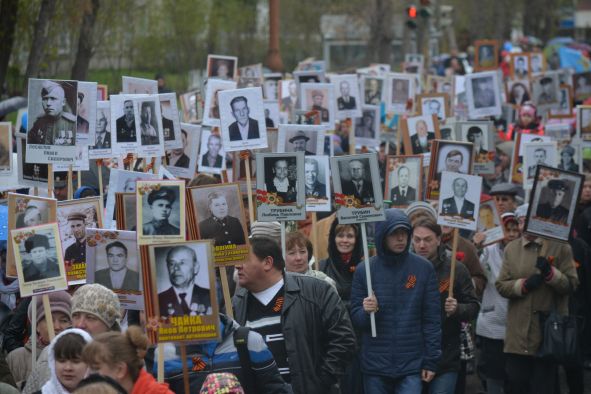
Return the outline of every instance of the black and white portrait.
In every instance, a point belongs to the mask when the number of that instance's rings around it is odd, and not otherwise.
[[[276,193],[284,203],[296,203],[298,191],[297,184],[297,173],[295,170],[297,165],[296,156],[285,156],[283,157],[268,157],[264,159],[265,177],[265,190],[272,193]]]
[[[266,128],[277,128],[280,122],[280,113],[279,102],[276,100],[264,100],[264,106],[265,124]]]
[[[500,93],[497,71],[489,71],[470,74],[465,77],[468,108],[468,113],[470,118],[478,118],[488,116],[498,116],[501,114]]]
[[[390,156],[388,159],[386,193],[386,199],[390,200],[392,206],[401,207],[407,206],[411,203],[422,199],[422,159],[420,155],[415,156]]]
[[[511,54],[511,66],[512,74],[513,78],[518,79],[528,79],[530,74],[530,66],[529,68],[530,59],[529,54],[524,53]]]
[[[573,110],[572,106],[573,104],[572,91],[572,87],[566,84],[560,84],[558,95],[559,96],[557,108],[550,108],[549,113],[549,118],[573,118]]]
[[[125,76],[122,76],[122,93],[135,95],[136,94],[158,94],[158,84],[157,80],[141,78]]]
[[[232,80],[236,79],[237,75],[237,68],[238,58],[232,56],[208,55],[207,62],[207,75],[209,79],[213,79]]]
[[[317,156],[309,156],[305,158],[304,170],[305,180],[306,211],[331,211],[330,196],[330,179],[329,156],[319,155]]]
[[[138,188],[136,192],[141,200],[141,204],[138,203],[138,230],[141,236],[165,236],[180,237],[184,239],[184,232],[181,232],[181,222],[184,222],[184,213],[180,212],[185,209],[181,199],[181,188],[178,181],[137,181]]]
[[[283,123],[288,123],[288,120],[292,118],[296,110],[300,108],[300,102],[297,83],[295,80],[281,80],[280,83],[279,93],[280,99],[280,111],[284,118]]]
[[[557,167],[562,170],[574,172],[580,172],[581,166],[580,162],[581,158],[580,144],[574,143],[565,143],[560,145],[558,149],[559,158],[558,160]]]
[[[519,106],[526,102],[531,100],[530,83],[528,79],[517,79],[511,80],[511,79],[506,82],[507,92],[507,102],[516,106]]]
[[[478,176],[467,175],[454,172],[444,171],[442,175],[441,188],[439,197],[438,216],[438,224],[462,229],[473,230],[477,230],[477,222],[479,210],[480,198],[482,183],[482,178]]]
[[[369,167],[369,158],[353,158],[347,162],[343,161],[339,161],[340,186],[341,184],[342,193],[348,196],[353,196],[360,201],[361,205],[370,205],[374,204],[376,198],[373,185],[373,181],[371,178],[371,173]]]
[[[557,167],[558,157],[557,144],[555,141],[545,142],[537,142],[522,142],[521,146],[523,150],[523,185],[524,189],[531,189],[533,185],[535,175],[538,166],[543,165],[551,167]]]
[[[384,86],[385,81],[384,78],[375,77],[371,76],[363,76],[361,80],[363,88],[364,102],[365,105],[374,105],[379,106],[384,99],[384,95],[385,91]]]
[[[436,93],[432,94],[421,95],[417,96],[417,99],[420,110],[420,115],[435,115],[440,121],[444,121],[447,117],[449,112],[446,101],[446,94],[441,94]]]
[[[160,111],[160,105],[158,95],[153,95],[145,98],[134,98],[134,104],[136,131],[136,135],[138,139],[138,157],[158,157],[164,155],[164,146],[162,126],[162,117]]]
[[[138,142],[134,101],[132,95],[110,95],[111,111],[111,132],[115,133],[114,137],[111,141],[115,144],[113,153],[120,155],[125,155],[129,153],[137,153],[138,147]]]
[[[323,150],[324,132],[324,127],[317,125],[289,125],[281,124],[278,130],[278,152],[303,152],[306,156],[322,154]]]
[[[442,186],[442,175],[443,171],[461,174],[471,174],[473,165],[472,161],[473,153],[473,144],[469,143],[446,141],[436,141],[433,150],[432,156],[430,160],[427,193],[427,198],[432,199],[437,199]]]
[[[90,144],[94,141],[96,122],[97,96],[97,82],[78,81],[77,104],[77,130],[76,135],[77,145],[82,144],[86,145]]]
[[[336,100],[336,119],[342,119],[351,118],[360,116],[362,103],[360,94],[359,93],[359,86],[356,74],[340,74],[342,75],[337,75],[331,78],[331,82],[333,83]]]
[[[355,119],[354,122],[354,131],[355,141],[357,145],[365,145],[369,146],[376,143],[380,135],[380,110],[379,106],[370,106],[364,105],[362,111],[362,116]]]
[[[263,84],[263,88],[264,96],[265,100],[279,100],[279,83],[282,78],[282,73],[269,73],[267,74],[263,74],[264,80]]]
[[[532,73],[539,73],[544,71],[544,57],[543,53],[539,52],[532,52],[534,53],[530,53],[530,57],[531,69]]]
[[[48,164],[32,163],[28,163],[26,160],[26,139],[23,137],[17,137],[16,141],[17,147],[17,156],[19,165],[18,168],[18,180],[20,185],[34,187],[46,187],[48,179]]]
[[[225,167],[226,155],[222,143],[221,136],[216,133],[212,133],[211,129],[202,129],[201,138],[201,146],[198,165],[199,172],[220,174]]]
[[[494,137],[495,133],[494,124],[489,121],[469,121],[465,122],[456,122],[457,133],[460,141],[472,143],[474,154],[474,174],[493,174],[495,170],[494,167],[494,159],[496,155],[496,150],[494,146]]]
[[[574,87],[573,85],[574,91],[574,98],[575,102],[584,102],[587,98],[591,97],[591,72],[584,72],[582,73],[577,73],[573,75]]]
[[[116,228],[115,224],[111,221],[115,219],[114,215],[115,201],[115,192],[136,192],[136,181],[140,180],[157,179],[156,175],[149,173],[121,170],[123,169],[113,168],[110,172],[107,199],[105,206],[106,207],[105,222],[105,228]]]
[[[476,51],[475,68],[477,71],[479,70],[496,69],[498,62],[497,53],[498,43],[492,40],[481,40],[475,42]]]
[[[202,129],[200,125],[185,123],[181,123],[181,147],[176,149],[167,150],[166,154],[168,161],[168,170],[176,177],[188,179],[192,179],[196,171],[198,160],[198,156]]]
[[[431,152],[431,144],[435,139],[440,137],[437,120],[435,116],[431,115],[423,115],[421,116],[411,117],[402,120],[402,128],[405,151],[406,154],[411,155]]]
[[[161,119],[163,132],[164,148],[167,149],[173,149],[180,148],[181,144],[179,112],[177,104],[176,93],[163,93],[158,95],[160,104]]]
[[[334,86],[329,83],[303,83],[300,85],[301,91],[302,109],[306,111],[317,111],[320,117],[321,124],[331,126],[335,124],[335,111]]]
[[[228,152],[232,151],[256,148],[263,148],[267,147],[267,141],[262,90],[259,86],[254,88],[248,88],[222,91],[218,93],[220,108],[221,134],[224,147]]]
[[[396,114],[402,114],[406,113],[407,107],[409,100],[414,98],[415,92],[414,77],[407,74],[399,73],[390,73],[388,76],[388,98],[387,102],[389,111],[390,111]]]
[[[219,93],[220,91],[236,89],[236,82],[232,81],[228,81],[213,79],[207,80],[205,99],[203,114],[203,125],[214,127],[220,127],[220,116]]]
[[[538,107],[538,111],[544,111],[550,108],[558,108],[559,104],[559,80],[557,72],[548,72],[546,73],[540,73],[532,75],[532,98]]]
[[[110,101],[98,101],[96,111],[96,123],[94,143],[89,145],[89,159],[113,158],[112,147],[113,146],[112,135],[110,107]]]

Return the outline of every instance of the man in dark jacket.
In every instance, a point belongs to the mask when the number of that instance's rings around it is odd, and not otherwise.
[[[264,337],[275,359],[284,380],[291,383],[296,394],[324,394],[330,392],[331,387],[336,383],[353,355],[355,344],[355,337],[349,317],[338,296],[337,292],[328,282],[307,276],[284,272],[284,262],[281,249],[276,241],[267,237],[254,237],[251,241],[251,252],[245,262],[237,267],[240,287],[233,299],[235,319],[241,324],[252,328]]]
[[[439,286],[442,326],[442,357],[437,367],[435,379],[428,384],[431,393],[445,392],[450,393],[454,392],[460,368],[461,326],[462,322],[471,321],[477,317],[479,309],[479,304],[469,272],[465,266],[459,262],[456,263],[456,272],[453,287],[453,297],[449,295],[450,283],[451,262],[441,241],[442,230],[432,218],[424,218],[414,224],[412,242],[415,253],[431,261],[436,271]]]
[[[428,382],[433,379],[441,354],[441,318],[439,294],[436,274],[432,264],[428,260],[409,252],[411,227],[407,216],[400,209],[387,209],[386,220],[377,224],[375,237],[377,253],[371,260],[372,281],[374,294],[368,297],[365,263],[361,263],[357,266],[353,280],[351,298],[351,318],[355,326],[363,330],[361,349],[361,367],[364,378],[365,393],[421,393],[421,380]],[[372,337],[370,331],[370,312],[375,312],[377,337]]]

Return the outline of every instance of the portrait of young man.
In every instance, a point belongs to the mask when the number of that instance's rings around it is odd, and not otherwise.
[[[186,129],[181,129],[181,135],[182,145],[180,148],[174,149],[167,151],[168,161],[169,165],[174,167],[185,168],[189,168],[190,162],[190,157],[186,153],[188,146],[187,147],[188,135]]]
[[[172,207],[177,198],[178,189],[172,187],[164,186],[157,190],[154,190],[149,193],[146,201],[148,206],[143,208],[144,210],[150,212],[151,219],[147,222],[143,223],[142,230],[143,235],[180,235],[180,229],[168,222],[172,212]]]
[[[48,235],[42,234],[39,232],[28,237],[24,242],[25,250],[29,257],[22,262],[24,282],[29,282],[51,278],[60,276],[58,260],[55,254],[55,249],[50,247],[49,239]]]
[[[536,211],[536,216],[556,223],[566,225],[567,223],[569,211],[567,207],[564,206],[566,202],[565,198],[569,190],[567,183],[558,179],[551,179],[547,185],[548,197],[546,202],[539,204]]]
[[[258,121],[249,117],[250,111],[247,98],[243,96],[237,96],[231,100],[230,105],[232,115],[236,121],[229,125],[229,129],[230,141],[246,140],[251,139],[256,139],[260,138]]]
[[[134,109],[133,100],[129,99],[126,99],[123,104],[123,116],[119,117],[116,121],[116,134],[118,143],[127,142],[136,142],[136,131]]]

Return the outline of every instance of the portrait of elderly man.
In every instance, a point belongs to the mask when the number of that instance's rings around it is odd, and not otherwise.
[[[33,144],[56,145],[73,145],[77,126],[77,119],[76,115],[69,112],[64,89],[59,83],[47,80],[42,82],[41,95],[41,102],[44,113],[36,119],[31,128],[27,134],[27,144]]]
[[[181,136],[182,144],[180,148],[172,149],[169,153],[169,165],[174,167],[183,168],[189,168],[190,162],[190,158],[185,154],[185,150],[187,146],[187,133],[185,129],[181,129]]]
[[[116,132],[117,142],[121,143],[124,142],[136,142],[136,138],[134,108],[132,100],[124,100],[124,115],[120,117],[116,120]]]
[[[342,180],[342,193],[346,195],[353,195],[360,200],[363,205],[371,204],[375,202],[373,187],[369,179],[366,178],[366,171],[364,163],[360,160],[355,159],[348,161],[348,168],[350,176],[350,180]]]
[[[550,190],[550,195],[548,201],[538,205],[536,212],[536,216],[560,224],[567,224],[569,210],[563,205],[567,193],[569,189],[567,183],[558,179],[553,179],[548,182],[547,188]],[[544,188],[542,192],[547,191]]]
[[[158,145],[159,143],[158,127],[154,115],[154,102],[142,102],[141,108],[140,127],[141,145]]]
[[[304,171],[305,179],[306,198],[320,198],[327,199],[326,185],[322,183],[318,180],[319,171],[318,164],[318,160],[310,158],[305,158],[305,167]]]
[[[310,139],[303,130],[298,130],[294,136],[289,139],[289,143],[292,145],[290,151],[297,152],[304,152],[305,155],[314,155],[315,153],[307,150],[307,144]]]
[[[75,239],[75,242],[67,248],[65,249],[64,260],[73,263],[82,263],[86,262],[86,221],[86,215],[81,212],[73,212],[68,215],[67,220],[67,225],[70,230],[72,235]]]
[[[176,199],[175,193],[171,187],[162,187],[158,190],[154,190],[149,193],[147,200],[152,217],[152,219],[148,222],[143,224],[142,229],[143,235],[180,235],[180,229],[172,224],[168,221],[172,211],[172,206]]]
[[[324,93],[321,89],[316,89],[311,92],[312,101],[312,105],[309,109],[313,111],[318,111],[321,118],[321,122],[329,122],[329,113],[328,109],[323,106],[324,97]]]
[[[229,133],[230,141],[236,141],[254,139],[260,138],[259,127],[258,123],[256,120],[249,117],[250,111],[247,98],[243,96],[237,96],[231,100],[230,105],[235,122],[229,125]]]
[[[245,244],[245,236],[243,227],[239,219],[229,215],[229,209],[228,200],[225,194],[220,191],[213,191],[207,195],[208,203],[208,209],[211,216],[199,223],[200,239],[213,239],[215,246],[228,245],[234,244],[239,245]]]
[[[381,101],[382,93],[382,81],[378,79],[374,78],[366,78],[365,81],[364,91],[365,99],[365,104],[372,105],[380,105]]]
[[[97,123],[95,133],[95,145],[89,148],[92,149],[111,149],[111,134],[108,130],[107,132],[108,120],[104,112],[105,111],[100,111],[97,117]]]
[[[430,141],[434,140],[435,136],[434,132],[428,130],[428,126],[426,121],[420,118],[415,125],[416,133],[411,136],[410,140],[413,154],[427,153],[430,152]]]
[[[466,219],[474,219],[475,204],[465,198],[468,188],[468,182],[462,178],[455,178],[452,185],[453,189],[453,196],[450,197],[443,200],[441,214],[445,216],[460,216]]]
[[[128,290],[139,291],[139,273],[133,270],[128,267],[128,248],[121,241],[115,241],[106,245],[105,250],[106,252],[108,268],[95,271],[95,282],[113,290]]]
[[[337,104],[338,110],[352,110],[356,108],[356,101],[355,97],[350,96],[350,86],[349,81],[344,80],[339,83],[340,95],[337,99]]]
[[[197,285],[195,281],[200,269],[200,263],[194,250],[187,246],[177,246],[171,248],[168,252],[165,259],[168,276],[171,286],[167,290],[158,293],[158,300],[161,316],[198,315],[212,315],[210,295],[210,291]]]
[[[390,192],[390,198],[393,205],[398,206],[402,206],[410,204],[412,202],[416,201],[416,189],[410,186],[409,184],[411,172],[408,166],[404,165],[400,165],[397,171],[398,185],[392,188]]]
[[[208,167],[221,168],[223,161],[223,156],[219,153],[222,146],[221,137],[212,133],[208,138],[207,145],[208,150],[203,156],[201,162],[201,167]]]
[[[439,118],[437,119],[442,119],[445,117],[443,112],[442,109],[442,104],[439,100],[435,99],[428,99],[423,101],[422,110],[423,114],[430,115],[435,115]]]
[[[60,275],[59,267],[57,259],[49,256],[49,252],[50,246],[48,237],[45,235],[37,233],[27,238],[24,243],[25,249],[30,258],[23,260],[23,277],[25,282],[29,282],[56,277]]]
[[[288,160],[279,158],[273,164],[271,170],[273,177],[272,177],[266,181],[266,191],[277,193],[278,196],[282,198],[284,203],[295,203],[297,199],[296,183],[288,177],[289,173],[289,167]]]

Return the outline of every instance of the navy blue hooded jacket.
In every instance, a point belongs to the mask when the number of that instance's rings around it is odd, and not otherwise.
[[[420,373],[422,369],[436,371],[438,362],[441,356],[441,314],[440,299],[435,271],[431,262],[408,251],[410,246],[411,226],[408,218],[400,209],[387,209],[386,220],[377,224],[375,236],[377,255],[370,259],[371,275],[373,289],[380,309],[375,314],[377,337],[371,338],[370,315],[364,311],[362,303],[368,294],[366,283],[366,272],[364,262],[359,264],[353,277],[351,300],[351,318],[355,326],[363,330],[361,346],[361,361],[362,373],[397,378]],[[408,233],[408,243],[404,252],[397,254],[385,249],[385,238],[397,228],[404,228]]]

